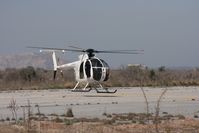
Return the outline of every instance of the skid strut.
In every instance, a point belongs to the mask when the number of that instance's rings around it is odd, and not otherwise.
[[[99,93],[116,93],[117,91],[118,90],[111,91],[110,92],[108,88],[104,88],[98,81],[98,83],[100,87],[100,89],[95,88],[96,92]]]
[[[92,88],[86,89],[89,84],[88,82],[83,89],[76,89],[79,84],[79,81],[72,90],[72,92],[89,92],[93,89]]]
[[[94,86],[94,90],[95,89],[97,93],[115,93],[118,91],[116,90],[111,91],[107,88],[104,88],[98,81],[98,86],[99,84],[100,88],[95,88]],[[72,92],[90,92],[93,88],[92,89],[91,85],[89,89],[85,89],[88,87],[89,83],[87,83],[83,89],[76,89],[79,84],[79,81],[72,90]]]

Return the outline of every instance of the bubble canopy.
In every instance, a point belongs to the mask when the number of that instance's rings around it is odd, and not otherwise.
[[[96,81],[107,81],[109,79],[110,69],[108,65],[104,60],[94,57],[93,57],[89,59],[88,59],[81,63],[80,67],[79,71],[80,69],[80,79],[87,78],[92,79]]]

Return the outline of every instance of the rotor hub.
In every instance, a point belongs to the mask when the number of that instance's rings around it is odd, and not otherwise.
[[[93,49],[88,49],[84,51],[88,54],[89,59],[90,58],[95,56],[94,52],[98,52]]]

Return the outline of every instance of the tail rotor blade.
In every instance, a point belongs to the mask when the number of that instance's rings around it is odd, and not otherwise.
[[[56,79],[56,75],[57,71],[54,71],[53,79],[55,80]]]

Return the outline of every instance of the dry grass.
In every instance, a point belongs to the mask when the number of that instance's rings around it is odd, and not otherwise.
[[[138,67],[125,67],[120,69],[112,70],[111,71],[110,79],[104,83],[105,86],[110,87],[125,87],[140,86],[140,82],[142,79],[142,86],[163,86],[161,85],[168,86],[194,86],[199,85],[199,68],[189,69],[163,69],[164,70],[158,69],[141,69]],[[57,80],[53,80],[53,70],[48,70],[30,67],[25,68],[17,69],[14,68],[4,70],[0,70],[0,91],[7,90],[20,90],[31,89],[36,90],[40,89],[69,88],[73,88],[75,84],[75,77],[74,72],[70,70],[64,71],[64,75],[63,78],[59,72],[56,79]]]
[[[33,124],[33,129],[29,132],[34,133],[122,133],[154,133],[156,132],[154,124],[147,124],[149,125],[143,124],[138,124],[134,123],[130,124],[125,124],[113,125],[105,124],[102,122],[79,122],[71,125],[67,125],[63,123],[58,123],[51,121],[34,121]],[[182,133],[198,133],[199,131],[199,122],[198,120],[190,119],[186,119],[182,120],[174,120],[164,121],[159,125],[159,129],[161,133],[177,133],[175,132]],[[0,127],[0,133],[26,133],[27,131],[25,130],[26,128],[22,126],[5,124],[1,124]]]
[[[25,128],[23,126],[13,125],[4,124],[0,124],[0,133],[26,133]]]

